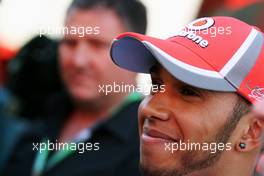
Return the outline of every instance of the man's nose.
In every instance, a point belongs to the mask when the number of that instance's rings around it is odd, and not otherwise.
[[[79,43],[77,47],[76,48],[74,55],[73,61],[76,66],[80,67],[84,67],[92,61],[93,54],[91,50],[84,44],[86,43]]]
[[[164,99],[154,95],[155,96],[149,96],[145,98],[142,102],[140,106],[140,115],[145,117],[152,118],[159,120],[166,121],[170,119],[171,113],[167,106],[165,100]]]

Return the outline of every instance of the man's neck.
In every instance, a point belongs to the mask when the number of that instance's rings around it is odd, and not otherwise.
[[[89,128],[93,126],[98,122],[106,120],[110,115],[113,109],[117,107],[121,104],[125,97],[125,94],[123,97],[119,97],[116,101],[112,101],[111,103],[105,104],[101,104],[101,106],[95,105],[100,108],[96,109],[96,108],[91,109],[91,106],[90,106],[86,108],[83,106],[80,107],[76,106],[75,107],[72,114],[70,116],[63,126],[59,139],[60,142],[65,142],[69,141],[75,137],[78,133],[84,129]]]
[[[67,142],[74,138],[78,133],[84,129],[92,127],[95,124],[99,121],[102,120],[107,117],[107,115],[103,113],[93,114],[89,114],[86,112],[81,112],[77,110],[78,111],[74,111],[64,125],[61,132],[59,141],[62,142]]]

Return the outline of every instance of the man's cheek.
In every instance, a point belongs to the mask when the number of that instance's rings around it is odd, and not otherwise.
[[[63,80],[67,81],[73,78],[71,77],[74,77],[74,69],[72,65],[69,61],[61,61],[59,69],[60,74]]]
[[[138,125],[139,137],[141,137],[143,130],[143,120],[142,122],[139,118],[138,120]]]

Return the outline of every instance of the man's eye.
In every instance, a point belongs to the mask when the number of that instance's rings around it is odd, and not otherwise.
[[[200,96],[200,94],[196,91],[191,88],[187,87],[183,87],[182,89],[181,87],[180,93],[185,96]]]
[[[102,49],[110,47],[108,42],[103,41],[99,40],[91,39],[87,41],[90,45],[91,46],[94,48],[98,49]]]

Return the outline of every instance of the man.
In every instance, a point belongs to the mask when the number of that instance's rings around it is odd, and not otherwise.
[[[133,33],[125,33],[118,36],[112,46],[111,53],[113,62],[123,68],[136,72],[151,73],[152,84],[165,87],[165,91],[153,92],[142,102],[139,109],[140,157],[140,163],[143,176],[248,176],[253,174],[257,159],[261,149],[264,120],[250,110],[251,104],[262,100],[264,81],[264,47],[263,43],[264,39],[263,33],[254,27],[231,17],[211,17],[198,19],[189,24],[181,31],[177,35],[164,40]],[[215,30],[217,33],[212,34]]]
[[[6,80],[6,75],[5,71],[6,71],[5,67],[10,60],[13,56],[15,54],[5,49],[0,47],[0,101],[0,140],[1,138],[0,145],[0,175],[2,175],[2,172],[11,153],[11,152],[20,136],[20,134],[26,131],[27,127],[27,122],[21,120],[21,119],[14,117],[13,113],[12,112],[12,108],[14,105],[14,101],[15,103],[13,96],[10,92],[6,87],[4,80]]]
[[[42,118],[47,118],[47,114],[46,107],[49,100],[50,96],[62,90],[62,86],[60,76],[58,70],[58,50],[58,42],[49,38],[45,36],[40,37],[36,36],[28,42],[21,48],[19,50],[16,55],[8,64],[8,76],[7,74],[8,79],[6,85],[7,89],[11,92],[14,97],[16,101],[16,107],[14,110],[15,115],[26,119],[30,121],[34,121],[39,120]],[[48,55],[45,53],[49,53]]]
[[[59,61],[63,82],[66,88],[67,94],[55,99],[51,105],[53,106],[52,113],[48,126],[44,131],[39,130],[37,135],[32,134],[21,140],[21,143],[15,152],[9,166],[6,170],[5,175],[61,175],[65,176],[69,175],[74,176],[80,175],[107,176],[135,176],[139,175],[138,163],[139,159],[139,143],[137,131],[137,111],[141,96],[137,94],[128,95],[130,92],[110,92],[106,95],[106,91],[103,86],[111,86],[114,82],[117,84],[127,84],[134,85],[136,74],[119,68],[110,61],[109,50],[114,36],[126,31],[133,31],[141,33],[145,33],[146,27],[146,13],[145,8],[138,0],[74,0],[68,10],[63,31],[65,34],[59,46],[59,52],[60,56]],[[60,143],[70,145],[70,150],[59,149],[53,149]],[[36,125],[35,128],[42,129]],[[82,30],[85,29],[85,36]],[[41,146],[45,146],[42,151]]]

